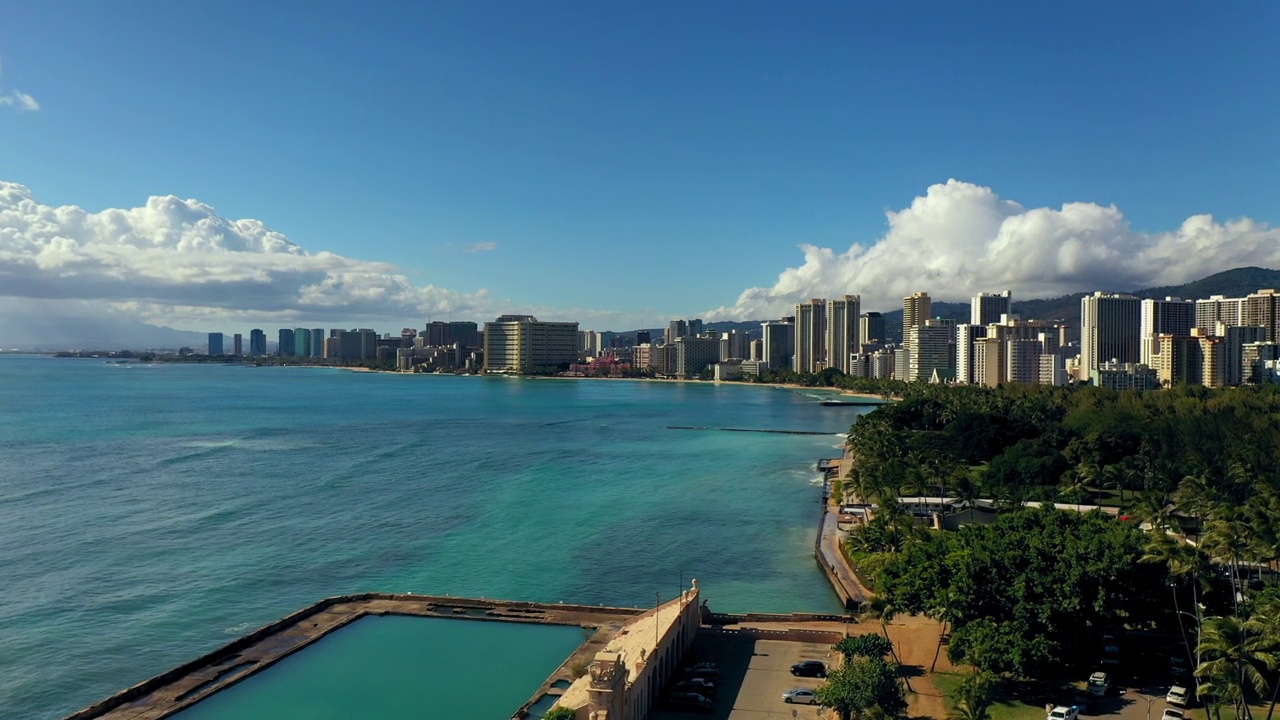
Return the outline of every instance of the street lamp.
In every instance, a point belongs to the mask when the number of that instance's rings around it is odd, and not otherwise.
[[[1158,698],[1145,695],[1141,693],[1135,692],[1134,694],[1138,696],[1141,699],[1146,701],[1147,705],[1147,720],[1151,720],[1151,709],[1152,703],[1158,699]]]

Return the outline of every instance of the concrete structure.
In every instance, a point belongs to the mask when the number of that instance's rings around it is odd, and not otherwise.
[[[713,379],[717,382],[740,379],[743,375],[743,365],[745,361],[738,359],[725,359],[712,365],[714,370]]]
[[[294,350],[293,355],[297,357],[308,357],[312,356],[311,347],[312,336],[309,330],[305,328],[294,328]]]
[[[312,328],[309,332],[310,338],[309,343],[310,357],[321,358],[325,357],[325,332],[323,328]]]
[[[1280,343],[1255,342],[1242,345],[1242,378],[1244,382],[1255,384],[1274,382],[1274,374],[1268,372],[1267,363],[1273,363],[1280,360]]]
[[[675,378],[680,379],[686,379],[697,378],[701,372],[721,359],[719,355],[720,341],[715,338],[695,337],[687,336],[675,339]]]
[[[1280,296],[1275,289],[1262,289],[1245,297],[1241,303],[1240,318],[1238,325],[1259,327],[1266,328],[1266,341],[1273,342],[1280,341]]]
[[[768,369],[778,370],[790,368],[793,362],[795,343],[795,327],[794,323],[783,320],[762,323],[762,360],[766,362]]]
[[[965,324],[959,324],[956,328],[956,380],[960,383],[971,384],[975,382],[974,361],[974,345],[977,340],[986,337],[987,329],[985,325]]]
[[[291,329],[280,329],[278,332],[278,339],[277,354],[282,357],[293,356],[295,344],[294,331]]]
[[[1169,334],[1161,334],[1156,337],[1157,348],[1153,355],[1154,361],[1151,366],[1156,371],[1159,384],[1164,387],[1188,384],[1199,384],[1201,380],[1201,371],[1202,359],[1199,338]]]
[[[1266,331],[1263,327],[1227,326],[1219,322],[1212,334],[1223,339],[1223,383],[1227,386],[1238,386],[1248,381],[1251,369],[1250,364],[1245,361],[1244,348],[1248,344],[1266,341]]]
[[[1196,326],[1196,305],[1191,301],[1173,297],[1167,297],[1163,299],[1145,299],[1140,301],[1140,363],[1154,365],[1153,356],[1158,350],[1157,336],[1166,334],[1185,337],[1191,335],[1192,328]]]
[[[1102,362],[1099,367],[1089,371],[1089,381],[1096,386],[1117,390],[1152,390],[1160,387],[1156,370],[1145,365],[1133,363],[1119,363],[1112,361]]]
[[[1207,333],[1213,333],[1218,322],[1228,326],[1241,325],[1241,305],[1244,299],[1236,298],[1226,298],[1221,295],[1214,295],[1209,298],[1195,301],[1196,313],[1196,327]]]
[[[578,322],[543,322],[530,315],[505,315],[485,324],[484,339],[484,373],[546,373],[558,371],[561,366],[573,363],[578,356]]]
[[[675,339],[686,336],[690,334],[688,323],[685,319],[671,320],[664,334],[664,341],[667,345],[673,343]]]
[[[722,332],[719,337],[719,356],[721,360],[734,359],[750,359],[750,345],[747,334],[736,330],[726,332]]]
[[[904,346],[910,346],[907,338],[911,328],[922,327],[927,319],[931,318],[932,306],[930,296],[924,292],[917,292],[912,295],[903,298],[903,325],[902,330]]]
[[[1099,369],[1104,362],[1113,360],[1123,365],[1137,363],[1140,358],[1139,346],[1140,328],[1140,302],[1135,296],[1097,292],[1081,299],[1081,351],[1079,369],[1081,380],[1092,378],[1092,370]]]
[[[681,659],[695,639],[700,623],[697,582],[692,589],[683,592],[679,597],[629,621],[595,657],[586,675],[576,680],[557,701],[556,706],[574,709],[576,720],[644,720],[655,707],[668,680],[680,666]]]
[[[209,333],[207,340],[207,355],[224,355],[223,338],[223,333]]]
[[[243,356],[242,334],[237,333],[233,335],[233,355],[238,356]]]
[[[861,304],[859,295],[846,295],[841,299],[828,301],[826,309],[826,334],[824,343],[826,352],[825,366],[837,369],[846,374],[852,374],[850,367],[850,360],[853,355],[859,352],[861,344],[860,334]]]
[[[1199,382],[1207,387],[1220,388],[1225,386],[1226,380],[1226,350],[1223,338],[1202,335],[1195,338],[1198,342],[1201,362]]]
[[[1006,290],[1000,293],[981,293],[971,298],[971,319],[969,324],[975,326],[985,326],[1001,321],[1002,316],[1011,315],[1011,290]]]
[[[249,351],[250,356],[264,356],[267,354],[266,343],[266,337],[263,330],[254,328],[250,331]]]
[[[740,371],[743,376],[752,377],[760,377],[763,373],[768,371],[767,364],[759,360],[743,360],[740,365]]]
[[[816,373],[823,369],[826,356],[825,347],[825,302],[821,299],[812,299],[807,303],[796,304],[795,329],[795,349],[793,361],[793,370],[798,373]]]
[[[928,381],[936,371],[949,378],[954,378],[955,368],[955,322],[938,319],[931,319],[918,326],[906,326],[907,332],[904,342],[908,352],[906,380],[911,382]]]
[[[879,312],[872,311],[863,314],[859,321],[860,328],[859,332],[861,343],[866,344],[884,345],[887,341],[883,315]]]

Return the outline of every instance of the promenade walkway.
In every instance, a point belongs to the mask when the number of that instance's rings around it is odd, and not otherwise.
[[[825,572],[847,609],[855,609],[870,599],[873,595],[858,578],[841,549],[841,544],[847,534],[839,528],[839,520],[840,498],[830,498],[830,482],[828,481],[818,539],[816,546],[817,554]],[[850,460],[846,454],[840,459],[838,477],[843,477],[848,473]]]

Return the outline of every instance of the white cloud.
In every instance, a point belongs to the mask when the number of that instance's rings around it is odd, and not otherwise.
[[[418,287],[387,264],[352,259],[327,252],[310,253],[260,221],[223,219],[209,205],[172,196],[150,198],[143,207],[89,212],[77,206],[54,207],[39,203],[25,186],[0,181],[0,296],[57,300],[79,299],[100,301],[135,312],[149,322],[182,327],[230,317],[341,321],[416,319],[451,312],[472,315],[488,303],[486,290],[464,293],[432,286]]]
[[[15,89],[6,94],[0,88],[0,106],[11,106],[23,111],[38,111],[41,107],[35,98],[28,94]]]
[[[1280,267],[1280,230],[1247,218],[1218,223],[1209,215],[1193,215],[1174,231],[1147,233],[1132,231],[1118,207],[1072,202],[1058,208],[1027,208],[999,197],[992,189],[953,180],[934,185],[902,211],[887,211],[889,230],[873,245],[855,244],[843,252],[802,243],[803,263],[782,272],[773,286],[743,290],[736,303],[707,312],[708,319],[761,319],[790,314],[794,304],[814,297],[861,294],[864,308],[886,310],[900,307],[902,297],[923,289],[940,300],[965,301],[978,292],[1011,289],[1016,298],[1041,298],[1094,289],[1127,290],[1182,283],[1239,266]]]
[[[489,242],[480,242],[472,244],[465,249],[466,253],[489,252],[497,249],[497,242],[487,241]]]

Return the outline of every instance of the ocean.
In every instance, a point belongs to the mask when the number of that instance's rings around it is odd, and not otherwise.
[[[146,365],[28,356],[0,357],[0,718],[57,718],[201,654],[324,596],[360,591],[408,592],[649,607],[696,577],[712,610],[828,613],[840,607],[812,556],[822,484],[814,461],[836,453],[860,407],[821,407],[818,392],[713,384],[396,375],[327,369],[177,364]],[[669,426],[802,430],[818,436],[673,429]]]

